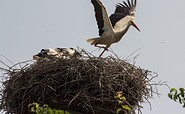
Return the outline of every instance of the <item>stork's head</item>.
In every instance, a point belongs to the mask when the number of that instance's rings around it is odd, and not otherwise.
[[[131,20],[130,22],[132,26],[134,26],[140,33],[140,30],[135,23],[134,20]]]
[[[127,0],[127,2],[125,1],[122,2],[124,3],[119,3],[116,5],[116,9],[114,14],[110,17],[111,19],[112,24],[113,22],[113,26],[117,23],[116,21],[122,20],[122,23],[124,23],[123,25],[126,23],[127,26],[133,25],[131,26],[134,26],[139,32],[140,30],[137,26],[134,21],[136,10],[136,4],[137,0]]]
[[[135,27],[139,32],[140,30],[136,24],[135,25],[134,18],[135,18],[134,15],[136,14],[132,13],[134,14],[131,13],[128,17],[129,22],[128,23],[129,27],[131,25]]]

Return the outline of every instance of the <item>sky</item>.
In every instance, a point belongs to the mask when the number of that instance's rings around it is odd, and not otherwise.
[[[32,59],[33,55],[38,53],[41,49],[46,48],[67,47],[71,47],[75,48],[80,47],[90,52],[96,49],[96,48],[85,41],[89,38],[98,37],[98,30],[94,14],[94,10],[90,0],[0,0],[0,54],[6,57],[14,63]],[[185,86],[184,66],[185,62],[185,39],[184,35],[185,17],[185,6],[184,8],[185,0],[138,0],[135,22],[142,32],[138,32],[134,27],[130,27],[129,31],[125,34],[120,42],[111,46],[111,49],[121,58],[126,58],[131,54],[130,60],[136,56],[136,65],[154,72],[158,72],[158,76],[155,80],[156,82],[160,81],[165,82],[171,87],[179,88]],[[180,104],[172,101],[166,96],[169,91],[169,88],[165,86],[158,86],[158,92],[161,94],[160,97],[154,95],[150,102],[152,106],[150,110],[150,105],[146,103],[142,104],[143,108],[142,110],[143,114],[162,114],[160,113],[169,114],[184,114],[185,111]],[[115,5],[123,0],[101,0],[107,9],[109,15],[113,13],[115,9]],[[10,65],[12,64],[1,56],[0,59]],[[94,54],[98,56],[101,51],[95,50]],[[104,57],[111,54],[110,52],[106,52],[103,56]],[[0,67],[4,67],[1,63]],[[136,52],[132,54],[135,50]]]

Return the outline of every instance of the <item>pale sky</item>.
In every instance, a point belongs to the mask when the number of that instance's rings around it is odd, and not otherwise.
[[[44,48],[67,47],[72,47],[77,48],[77,46],[85,49],[90,52],[97,48],[86,42],[87,38],[98,37],[98,31],[94,15],[94,10],[90,0],[16,0],[0,0],[0,54],[4,55],[14,63],[16,63],[31,59],[33,54],[37,54],[40,50]],[[139,54],[136,60],[136,64],[141,67],[158,73],[158,77],[156,81],[166,81],[170,87],[185,87],[185,78],[184,74],[185,68],[184,66],[185,62],[185,39],[184,35],[185,31],[184,27],[185,25],[185,0],[138,0],[136,16],[135,22],[142,32],[138,32],[134,27],[130,27],[130,29],[119,43],[115,44],[111,47],[119,57],[125,58],[136,50],[142,48],[132,55],[133,57]],[[158,87],[158,91],[162,94],[160,97],[154,96],[154,99],[150,99],[152,106],[152,111],[147,103],[143,105],[143,114],[184,114],[185,112],[181,105],[170,100],[167,96],[169,89],[163,85],[162,87]],[[101,0],[107,9],[109,15],[113,13],[115,8],[115,4],[120,2],[123,0]],[[4,59],[1,56],[0,59],[11,65]],[[101,51],[98,50],[94,53],[98,55]],[[106,52],[104,56],[111,54],[110,52]],[[0,67],[4,67],[1,63]]]

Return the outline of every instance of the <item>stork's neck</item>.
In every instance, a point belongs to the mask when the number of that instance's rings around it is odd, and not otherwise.
[[[128,30],[130,26],[131,25],[127,25],[121,32],[122,37]]]
[[[120,41],[122,37],[128,30],[130,26],[131,25],[127,25],[122,31],[118,32],[116,32],[116,37],[118,38],[115,38],[115,42],[116,42]]]

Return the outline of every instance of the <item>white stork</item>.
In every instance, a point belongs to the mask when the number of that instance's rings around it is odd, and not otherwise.
[[[116,9],[114,13],[109,17],[105,8],[102,3],[98,0],[91,0],[91,4],[92,3],[94,7],[95,15],[97,23],[99,30],[99,35],[100,37],[88,39],[87,42],[88,42],[97,47],[104,48],[103,52],[101,53],[99,57],[111,46],[111,44],[119,42],[124,34],[125,34],[131,25],[135,27],[138,31],[140,31],[139,29],[134,22],[135,15],[136,1],[137,0],[127,0],[127,4],[124,0],[122,5],[121,3],[120,3],[116,5]],[[105,47],[97,46],[98,44],[101,45],[105,45]]]

